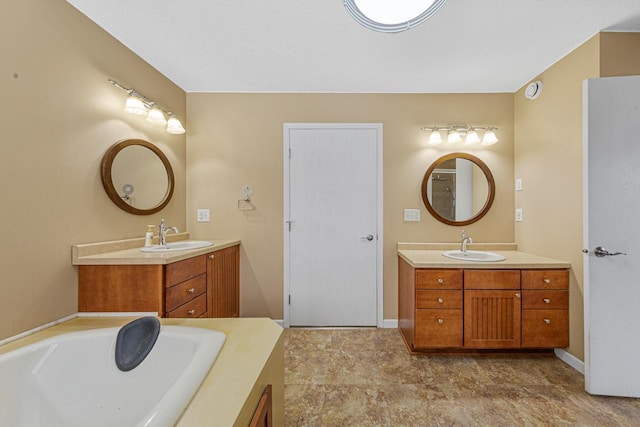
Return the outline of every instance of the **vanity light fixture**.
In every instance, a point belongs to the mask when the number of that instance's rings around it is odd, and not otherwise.
[[[447,145],[460,144],[463,140],[466,147],[471,147],[479,145],[486,146],[493,145],[499,141],[495,133],[496,127],[490,126],[481,126],[462,124],[460,125],[434,126],[426,126],[421,128],[421,130],[430,132],[427,144],[433,146],[440,145],[443,141],[443,132],[446,132],[446,137]],[[481,139],[478,132],[484,132]]]
[[[107,80],[116,87],[128,93],[128,96],[125,105],[124,111],[136,115],[145,116],[147,121],[162,126],[166,126],[166,131],[171,134],[183,134],[186,132],[181,122],[171,112],[164,109],[151,100],[134,89],[125,87],[112,79]],[[167,116],[169,117],[167,121]]]
[[[380,32],[393,33],[405,31],[414,27],[424,22],[434,14],[445,4],[446,0],[396,0],[392,1],[384,0],[343,0],[343,3],[349,14],[360,24],[369,29]]]

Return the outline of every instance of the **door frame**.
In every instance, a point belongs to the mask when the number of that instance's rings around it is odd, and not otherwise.
[[[284,182],[283,196],[284,201],[283,230],[284,244],[283,311],[285,328],[290,327],[290,309],[289,298],[291,286],[290,279],[290,266],[289,262],[290,256],[289,230],[290,212],[290,175],[289,155],[290,131],[303,129],[312,130],[339,129],[375,129],[377,134],[376,146],[377,166],[376,175],[377,209],[376,266],[376,326],[381,329],[384,323],[383,316],[384,305],[383,300],[383,127],[382,123],[283,123],[283,150]]]

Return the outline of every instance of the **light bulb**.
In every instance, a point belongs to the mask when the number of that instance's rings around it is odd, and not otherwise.
[[[183,126],[180,121],[171,114],[169,114],[169,118],[167,122],[167,124],[166,131],[170,134],[183,134],[186,132]]]
[[[491,145],[492,145],[498,142],[498,139],[493,131],[489,129],[485,133],[482,140],[482,145],[486,146]]]
[[[147,109],[142,100],[133,92],[128,96],[126,101],[124,111],[136,115],[141,115],[143,116],[147,114]]]
[[[167,124],[167,121],[162,110],[155,106],[152,106],[148,113],[146,120],[152,123],[164,126]]]
[[[447,142],[450,143],[457,143],[462,141],[460,134],[457,130],[453,129],[455,130],[450,131],[447,138]]]
[[[437,129],[433,129],[429,137],[428,142],[429,145],[438,145],[442,143],[442,138],[441,133]]]
[[[480,142],[480,138],[475,130],[471,129],[467,134],[465,140],[465,145],[472,145],[477,143]]]

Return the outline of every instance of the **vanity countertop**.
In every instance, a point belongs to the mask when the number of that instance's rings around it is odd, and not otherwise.
[[[506,260],[495,262],[484,262],[462,261],[445,257],[441,252],[448,250],[460,249],[460,245],[455,243],[435,244],[411,243],[397,243],[397,254],[410,265],[415,268],[455,268],[478,269],[565,269],[572,267],[569,262],[554,259],[518,251],[516,244],[468,244],[468,250],[479,250],[495,252],[506,257]]]
[[[241,244],[239,240],[215,240],[201,239],[211,241],[214,245],[201,248],[159,253],[146,253],[140,251],[144,243],[144,239],[135,239],[76,245],[72,246],[72,265],[149,265],[168,264]],[[188,233],[181,233],[177,235],[167,236],[169,241],[188,240]]]
[[[226,341],[217,359],[179,420],[176,426],[193,426],[208,425],[225,426],[248,425],[266,384],[271,383],[273,387],[274,399],[274,421],[283,422],[283,409],[278,402],[283,402],[283,392],[284,364],[282,328],[270,319],[262,318],[208,319],[174,319],[162,318],[161,323],[165,325],[176,325],[206,328],[223,332],[226,336]],[[134,318],[118,317],[82,318],[73,319],[1,346],[0,354],[64,333],[93,329],[122,326]]]

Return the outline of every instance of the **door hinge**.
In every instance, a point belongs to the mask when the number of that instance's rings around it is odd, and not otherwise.
[[[289,220],[287,221],[286,222],[287,226],[288,224],[288,230],[290,233],[292,229],[292,225],[293,221]]]
[[[292,157],[292,152],[291,148],[289,148],[288,155],[289,159],[293,158]]]
[[[291,295],[289,295],[288,298],[288,304],[291,305]]]

